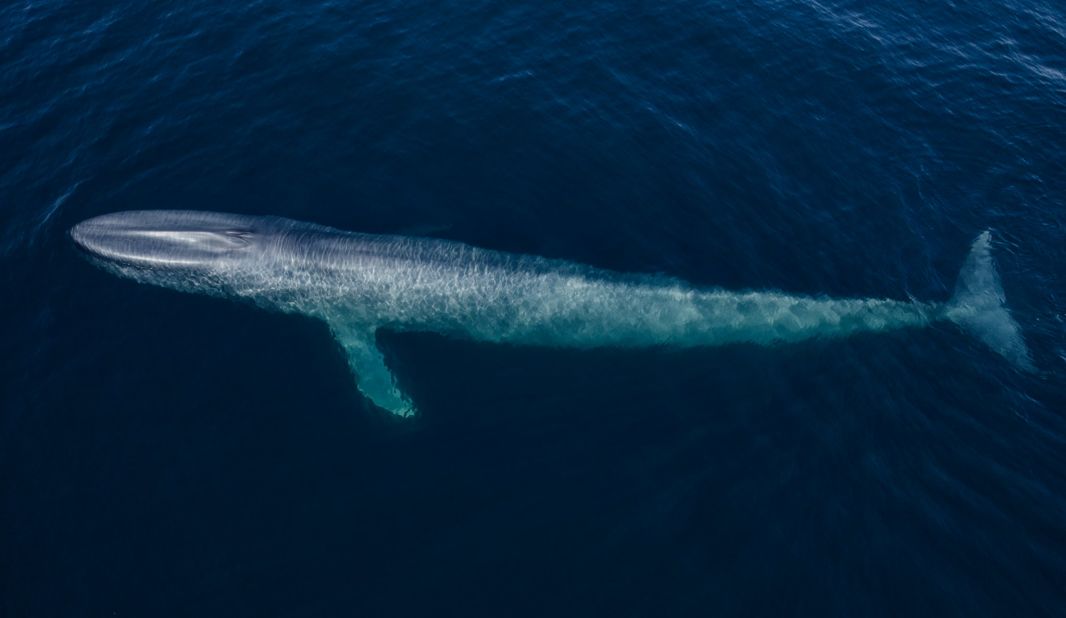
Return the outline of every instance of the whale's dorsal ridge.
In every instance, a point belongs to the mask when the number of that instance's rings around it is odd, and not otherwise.
[[[331,331],[346,353],[349,366],[355,377],[359,391],[379,407],[401,417],[409,417],[414,415],[415,409],[409,398],[399,389],[392,371],[387,367],[384,357],[376,342],[376,329],[372,327],[354,327],[330,323]]]

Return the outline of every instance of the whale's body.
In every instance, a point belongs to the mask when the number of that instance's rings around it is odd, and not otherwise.
[[[1019,330],[1003,304],[1003,295],[991,258],[987,231],[978,237],[965,264],[953,300],[943,304],[875,299],[829,299],[770,292],[738,292],[694,287],[674,278],[626,275],[564,261],[492,251],[450,241],[409,237],[359,234],[286,219],[191,211],[134,211],[106,215],[82,222],[70,230],[73,240],[106,269],[137,281],[185,291],[246,300],[271,310],[307,315],[326,321],[346,352],[360,390],[377,405],[405,417],[415,410],[409,399],[399,390],[375,343],[376,330],[430,331],[479,341],[568,348],[670,346],[688,347],[743,343],[767,345],[820,337],[841,337],[854,333],[918,327],[943,319],[958,323],[1021,368],[1032,366]]]

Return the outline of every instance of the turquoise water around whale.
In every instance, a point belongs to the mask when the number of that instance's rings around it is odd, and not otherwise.
[[[529,3],[91,3],[14,1],[0,8],[0,367],[0,614],[9,616],[136,615],[879,615],[1054,616],[1066,613],[1066,209],[1066,9],[1053,2],[899,3],[878,8],[845,1],[552,6]],[[354,386],[341,349],[321,322],[123,281],[90,266],[73,247],[66,230],[88,217],[121,210],[191,209],[291,217],[348,230],[433,237],[634,273],[669,275],[702,286],[832,297],[946,301],[974,237],[987,228],[1009,306],[1027,342],[1036,371],[1021,371],[952,324],[767,347],[563,350],[459,341],[433,334],[383,333],[380,343],[404,390],[419,402],[419,417],[402,420],[369,406]]]

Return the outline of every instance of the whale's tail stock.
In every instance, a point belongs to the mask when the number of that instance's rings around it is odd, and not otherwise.
[[[1036,370],[1018,324],[1011,315],[1006,305],[1005,295],[991,253],[991,233],[986,230],[979,235],[972,244],[971,250],[959,274],[953,296],[944,306],[944,317],[975,337],[1020,369],[1030,371]]]

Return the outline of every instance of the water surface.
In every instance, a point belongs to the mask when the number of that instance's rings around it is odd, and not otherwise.
[[[902,2],[878,7],[845,0],[551,5],[515,2],[32,2],[16,0],[0,8],[0,481],[0,613],[12,616],[131,615],[820,615],[1055,616],[1066,612],[1066,242],[1066,10],[1053,1]],[[988,228],[1011,307],[1039,370],[1023,374],[952,326],[769,348],[577,352],[461,343],[430,335],[386,335],[387,357],[423,413],[414,421],[396,421],[359,398],[340,350],[322,324],[121,281],[89,266],[71,246],[65,230],[84,218],[119,210],[158,208],[278,215],[351,230],[430,236],[638,273],[664,273],[701,285],[819,295],[944,301],[974,236]]]

